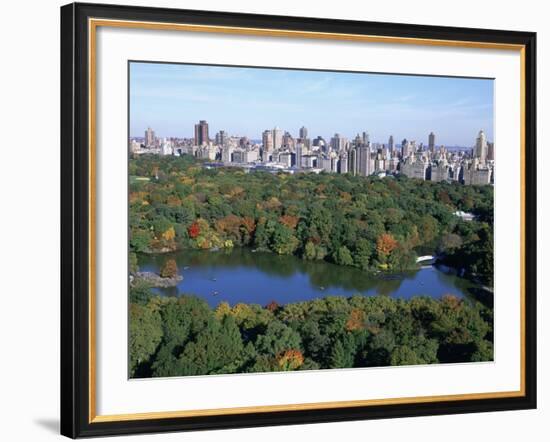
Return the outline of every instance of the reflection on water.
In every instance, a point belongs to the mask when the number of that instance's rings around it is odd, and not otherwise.
[[[433,267],[427,267],[415,271],[389,275],[374,276],[355,268],[339,266],[321,261],[305,261],[293,256],[280,256],[272,253],[254,252],[249,249],[242,248],[229,251],[184,251],[169,255],[139,255],[139,265],[142,270],[158,272],[159,268],[167,258],[175,258],[184,280],[176,287],[165,289],[155,289],[156,292],[166,295],[193,294],[203,297],[212,306],[216,306],[220,301],[225,301],[233,305],[240,302],[265,305],[272,301],[282,304],[308,300],[329,295],[350,296],[356,294],[371,295],[384,295],[401,298],[409,298],[420,295],[438,298],[445,294],[452,294],[461,297],[469,297],[481,288],[470,281],[457,277],[453,272]]]

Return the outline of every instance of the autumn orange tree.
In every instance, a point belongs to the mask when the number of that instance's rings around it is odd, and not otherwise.
[[[345,329],[348,331],[363,330],[365,327],[365,323],[366,319],[364,311],[358,308],[351,309],[351,311],[345,325]]]
[[[304,362],[304,357],[302,353],[298,350],[294,349],[290,349],[280,353],[277,357],[277,364],[278,368],[284,371],[297,370]]]
[[[398,241],[391,234],[387,233],[383,233],[378,237],[376,250],[377,248],[378,255],[381,261],[385,263],[387,261],[387,257],[390,255],[392,251],[396,249],[398,245]]]

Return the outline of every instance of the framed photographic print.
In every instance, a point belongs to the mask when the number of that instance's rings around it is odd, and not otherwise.
[[[535,408],[536,404],[536,247],[535,33],[89,4],[71,4],[61,8],[61,195],[62,199],[61,264],[61,433],[73,437],[304,423]]]

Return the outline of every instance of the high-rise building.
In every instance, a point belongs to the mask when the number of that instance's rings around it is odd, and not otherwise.
[[[445,181],[450,179],[450,167],[445,160],[431,164],[433,165],[429,168],[430,180],[436,182]]]
[[[301,143],[297,143],[295,149],[295,165],[297,169],[301,169],[303,164],[302,165],[303,150],[303,146]]]
[[[318,136],[313,140],[312,144],[315,148],[315,146],[319,146],[320,147],[325,145],[326,143],[326,142],[323,137],[319,136]]]
[[[312,168],[319,167],[319,157],[316,155],[309,154],[305,155],[302,155],[302,167],[308,169]]]
[[[406,158],[410,156],[412,152],[411,143],[406,139],[404,139],[401,144],[401,154],[402,158]]]
[[[223,146],[227,143],[227,135],[225,131],[223,130],[221,130],[216,134],[215,139],[216,145]]]
[[[491,171],[488,167],[482,166],[480,167],[476,160],[471,164],[470,163],[469,168],[464,168],[463,173],[463,181],[465,185],[488,185],[491,181]]]
[[[348,173],[348,155],[347,151],[343,151],[341,154],[339,164],[338,162],[339,168],[339,172],[342,173]]]
[[[262,141],[263,149],[266,151],[272,151],[273,149],[273,132],[270,130],[265,130],[262,134]]]
[[[194,129],[194,130],[195,138],[194,136],[195,145],[200,146],[208,143],[209,141],[208,123],[204,120],[200,120],[198,124],[195,124]]]
[[[281,149],[283,145],[283,130],[277,127],[275,127],[272,131],[273,144],[273,148],[276,150]]]
[[[284,165],[285,167],[290,168],[292,165],[292,153],[288,151],[284,151],[286,152],[281,152],[279,155],[279,163]]]
[[[364,131],[362,134],[362,139],[363,143],[368,145],[370,142],[370,134],[369,136],[368,132]]]
[[[326,171],[327,172],[331,172],[332,159],[330,157],[324,156],[320,158],[319,164],[320,168]]]
[[[485,134],[483,130],[480,130],[477,138],[475,147],[474,152],[474,157],[479,159],[480,163],[485,163],[487,159],[488,148],[487,139]]]
[[[357,150],[358,148],[355,147],[350,150],[349,154],[348,165],[348,172],[352,174],[353,175],[357,175],[358,173],[358,162],[357,155],[358,157]]]
[[[166,138],[165,137],[162,141],[161,146],[161,154],[164,155],[173,155],[174,152],[173,147],[171,141]]]
[[[149,126],[145,132],[145,146],[148,147],[153,147],[155,144],[155,133]]]
[[[291,134],[289,132],[285,132],[283,136],[283,139],[282,144],[284,148],[287,148],[294,149],[295,141]]]
[[[426,180],[428,176],[429,163],[423,159],[416,159],[414,154],[405,159],[400,166],[400,171],[402,174],[411,178],[415,178],[419,179]]]
[[[357,149],[357,171],[358,175],[365,176],[369,176],[373,171],[371,167],[371,154],[370,147],[366,144],[361,144]]]
[[[435,152],[435,135],[432,131],[431,133],[430,131],[428,144],[429,150],[432,154]]]
[[[264,162],[268,162],[270,154],[273,150],[273,131],[271,130],[265,130],[262,134],[262,159]]]
[[[299,137],[303,140],[307,139],[308,137],[308,131],[306,127],[302,126],[299,131]]]
[[[394,156],[394,150],[395,148],[393,135],[390,135],[388,142],[388,148],[390,156]]]
[[[338,152],[342,151],[345,147],[347,143],[347,139],[345,137],[341,137],[339,133],[335,133],[335,134],[331,139],[330,145],[333,150],[337,152]]]
[[[244,136],[239,138],[239,146],[244,148],[248,146],[250,143],[250,141],[248,137]]]
[[[487,160],[494,161],[495,159],[495,146],[494,142],[488,142]]]
[[[221,158],[223,163],[231,163],[232,159],[233,149],[234,151],[233,147],[224,145],[222,148],[222,158]]]

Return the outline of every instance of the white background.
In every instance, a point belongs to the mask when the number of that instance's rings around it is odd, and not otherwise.
[[[417,46],[225,35],[99,27],[97,37],[97,181],[98,185],[97,204],[97,411],[99,415],[265,405],[441,395],[519,390],[519,297],[520,289],[519,260],[509,257],[519,257],[520,179],[517,155],[499,155],[495,197],[495,294],[495,361],[490,363],[395,367],[369,369],[308,371],[220,376],[208,376],[127,381],[127,249],[127,222],[125,209],[127,198],[127,150],[115,147],[125,146],[127,138],[127,60],[147,60],[273,66],[275,54],[286,54],[280,62],[283,66],[325,69],[348,69],[354,71],[395,72],[395,60],[400,60],[400,73],[449,75],[494,78],[496,111],[495,140],[499,153],[519,152],[520,124],[519,51],[511,51]],[[181,122],[191,127],[194,121]]]
[[[3,8],[1,34],[2,63],[0,71],[2,153],[0,157],[0,183],[2,208],[0,220],[0,239],[3,289],[0,316],[2,361],[0,375],[2,418],[0,436],[5,440],[47,440],[58,438],[59,302],[59,179],[59,8],[61,1],[40,1],[13,2]],[[519,2],[490,1],[482,2],[465,0],[444,5],[441,1],[402,1],[366,3],[342,0],[325,5],[317,1],[300,3],[289,1],[266,2],[235,0],[230,5],[224,0],[180,1],[126,1],[126,3],[203,9],[417,23],[438,25],[484,27],[538,31],[538,64],[539,226],[548,220],[548,210],[543,204],[543,195],[550,184],[548,175],[543,176],[542,165],[550,161],[544,148],[546,131],[543,124],[549,98],[544,76],[548,77],[548,63],[543,55],[550,45],[550,35],[546,30],[548,13],[542,9],[543,2],[527,1]],[[528,411],[374,421],[195,433],[132,437],[124,440],[172,440],[211,441],[222,439],[231,441],[274,440],[330,440],[347,437],[367,439],[441,441],[454,441],[490,439],[495,440],[546,440],[549,432],[548,385],[544,372],[548,371],[549,325],[541,320],[548,304],[542,279],[544,261],[548,252],[547,235],[542,228],[539,233],[539,410]]]

